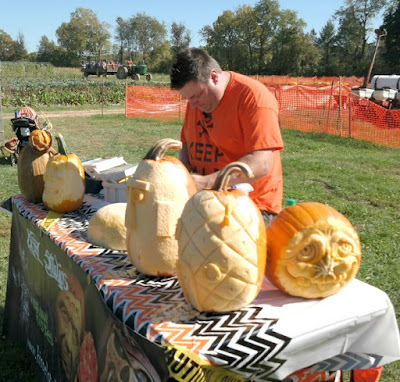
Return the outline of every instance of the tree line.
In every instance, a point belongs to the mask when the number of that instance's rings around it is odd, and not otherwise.
[[[220,62],[222,68],[249,74],[305,76],[365,76],[375,52],[379,49],[374,62],[374,73],[393,74],[400,72],[400,0],[344,0],[344,4],[336,10],[320,31],[305,32],[307,25],[293,10],[281,9],[278,0],[260,0],[253,6],[243,5],[234,10],[226,10],[210,25],[203,26],[200,33],[204,42],[203,47]],[[146,63],[152,72],[168,73],[174,56],[179,50],[191,46],[191,32],[183,23],[173,22],[168,29],[165,23],[144,13],[139,13],[127,18],[118,17],[115,22],[115,35],[111,36],[109,24],[101,21],[91,9],[77,8],[70,16],[70,20],[62,23],[56,30],[57,44],[46,36],[41,37],[37,52],[27,54],[23,34],[19,33],[15,41],[0,28],[0,61],[26,60],[40,62],[49,62],[56,66],[80,66],[83,62],[103,60],[124,63],[128,59],[136,63]],[[382,14],[382,22],[378,29],[372,29],[373,19]]]

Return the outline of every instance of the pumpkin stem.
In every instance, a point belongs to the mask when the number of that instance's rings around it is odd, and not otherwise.
[[[231,175],[235,172],[240,172],[248,178],[253,177],[253,173],[249,166],[242,162],[237,161],[231,163],[226,166],[219,172],[212,190],[219,191],[223,191],[227,190],[228,186],[228,182]]]
[[[67,155],[70,153],[68,149],[67,148],[65,141],[62,135],[63,134],[58,133],[56,136],[56,140],[58,145],[58,149],[59,153],[63,155]]]
[[[182,144],[180,141],[168,138],[166,138],[158,141],[155,145],[150,148],[146,155],[143,159],[159,160],[163,158],[165,154],[168,150],[179,150],[182,148]]]

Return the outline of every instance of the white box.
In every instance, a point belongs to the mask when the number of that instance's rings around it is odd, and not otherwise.
[[[117,183],[122,181],[126,181],[128,177],[134,174],[138,165],[126,164],[124,164],[99,172],[97,176],[101,178],[102,181],[111,182],[115,182]]]
[[[99,174],[103,171],[108,170],[117,166],[123,165],[127,164],[123,157],[113,157],[109,158],[98,158],[81,162],[86,172],[93,178],[97,180],[101,180]]]
[[[127,187],[125,182],[120,183],[110,182],[103,181],[102,183],[104,194],[104,200],[110,203],[112,203],[127,202],[127,198],[126,191]]]

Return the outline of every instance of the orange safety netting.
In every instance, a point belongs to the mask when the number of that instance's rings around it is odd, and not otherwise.
[[[400,109],[389,109],[352,93],[349,89],[337,85],[324,87],[298,86],[284,86],[270,89],[275,92],[280,108],[280,123],[282,128],[299,130],[309,132],[327,133],[344,137],[350,137],[369,141],[383,145],[392,146],[400,146]]]
[[[126,117],[140,117],[165,121],[170,121],[183,120],[186,108],[186,101],[181,98],[178,92],[171,89],[165,86],[142,86],[126,85],[126,100],[125,113]]]
[[[265,76],[257,75],[251,77],[255,78],[261,82],[268,86],[283,85],[303,85],[322,86],[326,86],[339,81],[339,77],[303,77],[281,76]],[[365,79],[358,77],[351,76],[353,77],[340,77],[340,80],[343,86],[357,87],[361,87]]]
[[[369,141],[383,145],[400,147],[400,109],[391,108],[389,103],[386,107],[352,93],[350,89],[361,86],[354,86],[360,79],[350,77],[346,78],[334,78],[324,77],[330,85],[322,86],[322,81],[315,83],[315,78],[311,78],[312,85],[288,84],[294,77],[286,77],[286,84],[277,84],[285,76],[268,76],[269,82],[264,76],[261,80],[275,95],[279,103],[281,128],[300,130],[306,132],[328,133],[344,137],[350,137]],[[127,85],[126,92],[126,117],[141,117],[166,121],[183,120],[187,101],[181,99],[179,93],[165,86],[143,86]]]

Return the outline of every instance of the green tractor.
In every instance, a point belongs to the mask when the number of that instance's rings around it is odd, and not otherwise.
[[[145,77],[147,81],[151,81],[153,76],[149,73],[147,73],[147,66],[143,64],[141,65],[125,65],[118,67],[116,75],[118,79],[126,79],[129,75],[133,80],[138,81],[140,80],[141,76],[145,76]]]

